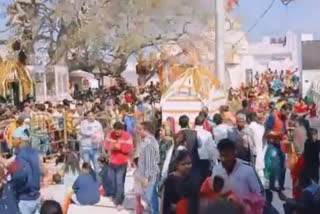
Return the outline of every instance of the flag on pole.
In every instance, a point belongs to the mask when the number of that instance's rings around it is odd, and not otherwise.
[[[227,5],[227,11],[230,11],[234,9],[236,5],[240,4],[239,3],[239,0],[228,0]]]

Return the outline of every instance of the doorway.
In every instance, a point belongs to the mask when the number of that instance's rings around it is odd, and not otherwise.
[[[15,82],[10,82],[10,85],[9,86],[11,90],[11,99],[12,103],[16,106],[20,104],[20,86],[18,82],[14,81]]]

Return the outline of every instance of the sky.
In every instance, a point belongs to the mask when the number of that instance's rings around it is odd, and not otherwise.
[[[282,5],[281,0],[276,0],[276,2],[271,9],[262,20],[260,20],[258,25],[248,34],[249,41],[258,41],[263,35],[278,36],[283,36],[289,30],[298,33],[313,33],[316,38],[320,39],[320,0],[295,0],[287,6]],[[240,20],[244,31],[247,31],[259,18],[266,9],[272,0],[239,0],[239,6],[237,6],[234,12],[235,16]],[[0,31],[4,29],[6,20],[2,17],[0,17]],[[8,2],[10,0],[0,0],[0,11],[3,12],[3,4]],[[4,39],[7,34],[0,33],[0,39]]]
[[[282,5],[281,0],[276,0],[276,2],[267,14],[250,33],[247,39],[256,41],[264,35],[277,36],[283,36],[289,30],[298,33],[313,33],[316,39],[320,39],[320,0],[296,0],[292,2],[287,6]],[[241,21],[242,26],[245,32],[256,22],[269,5],[272,0],[239,0],[239,6],[237,6],[234,13]]]

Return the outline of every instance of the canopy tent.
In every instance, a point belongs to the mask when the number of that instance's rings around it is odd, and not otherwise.
[[[27,98],[31,95],[33,96],[34,94],[34,84],[30,74],[28,70],[23,64],[16,60],[10,60],[0,63],[0,93],[5,99],[10,93],[9,91],[10,87],[10,83],[14,83],[12,82],[18,83],[19,87],[19,97],[20,101],[21,101]]]

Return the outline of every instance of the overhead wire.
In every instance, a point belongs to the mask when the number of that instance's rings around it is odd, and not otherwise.
[[[269,5],[264,12],[260,15],[258,20],[249,28],[243,36],[243,37],[239,39],[236,43],[232,44],[232,49],[234,49],[239,45],[242,40],[246,38],[246,37],[260,22],[272,8],[274,4],[276,1],[277,0],[272,0]],[[280,0],[283,5],[287,6],[295,0]]]
[[[236,43],[232,44],[232,49],[236,48],[243,39],[245,39],[248,34],[256,27],[267,14],[272,8],[273,7],[275,2],[276,2],[276,0],[272,0],[268,6],[264,11],[259,17],[257,21],[248,29],[245,33]],[[280,0],[282,1],[284,0]]]

